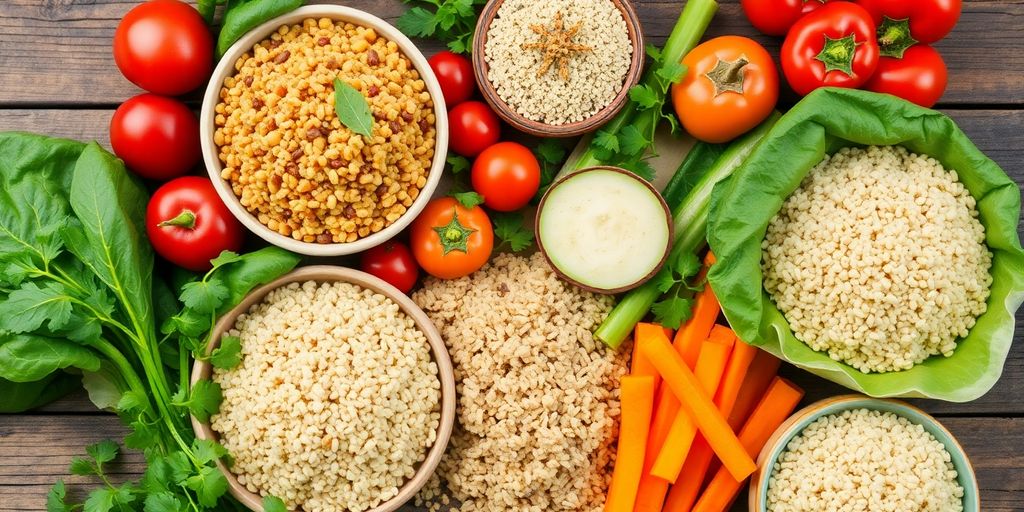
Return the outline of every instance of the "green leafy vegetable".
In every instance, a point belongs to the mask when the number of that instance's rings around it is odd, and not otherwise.
[[[360,92],[347,83],[336,77],[334,81],[335,95],[335,111],[341,123],[354,132],[368,138],[372,136],[373,122],[373,117],[366,99]]]
[[[732,177],[721,182],[712,193],[708,240],[718,259],[708,277],[737,336],[813,373],[872,396],[916,396],[962,402],[980,397],[997,381],[1012,341],[1014,314],[1024,298],[1024,257],[1017,231],[1020,209],[1020,188],[996,164],[977,149],[950,117],[936,111],[922,108],[892,96],[856,90],[824,88],[814,91],[788,111]],[[955,169],[961,182],[976,200],[987,243],[993,254],[992,278],[988,308],[950,357],[932,357],[906,371],[866,374],[811,349],[794,337],[786,321],[762,288],[761,245],[767,226],[786,199],[824,155],[849,145],[902,145],[916,153],[932,156],[948,169]]]
[[[281,499],[274,496],[265,496],[262,501],[264,512],[287,512],[287,509],[284,503]]]
[[[474,208],[474,207],[484,203],[484,197],[477,192],[469,191],[464,192],[454,192],[449,194],[454,198],[463,206],[466,208]]]
[[[219,35],[217,42],[217,54],[218,58],[222,57],[232,45],[246,33],[264,23],[272,19],[289,12],[303,5],[304,0],[227,0]],[[209,6],[210,0],[206,0],[206,6],[199,11],[205,16],[207,12],[213,13],[214,7]],[[217,3],[225,3],[225,0],[217,0]],[[213,18],[211,13],[208,23]]]
[[[562,142],[556,139],[544,139],[534,148],[533,152],[537,158],[541,169],[541,179],[537,193],[534,198],[537,203],[553,182],[558,172],[559,168],[565,161],[568,152]]]
[[[525,218],[522,214],[513,212],[496,212],[491,215],[491,219],[494,226],[494,234],[503,242],[495,248],[498,249],[505,246],[513,252],[519,252],[533,245],[534,239],[534,235],[533,231],[525,226]]]
[[[487,0],[402,0],[408,4],[422,4],[429,7],[433,10],[418,5],[411,8],[401,15],[395,24],[402,32],[411,37],[431,37],[447,43],[449,49],[455,53],[466,53],[471,51],[472,39],[480,9]]]
[[[235,336],[224,336],[221,340],[219,346],[211,352],[210,361],[214,367],[222,369],[231,369],[238,365],[241,359],[241,346],[240,339]]]
[[[450,168],[451,173],[457,175],[465,171],[470,169],[471,165],[467,158],[456,154],[449,154],[446,161]]]

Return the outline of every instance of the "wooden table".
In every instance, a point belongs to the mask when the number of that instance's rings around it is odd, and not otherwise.
[[[0,2],[0,130],[26,130],[82,140],[96,140],[109,147],[107,125],[114,108],[140,91],[121,76],[112,59],[111,40],[119,18],[138,2],[131,0],[6,0]],[[950,69],[950,84],[939,108],[953,117],[980,148],[1002,166],[1020,184],[1024,179],[1024,0],[964,0],[964,14],[951,36],[937,44]],[[127,431],[114,415],[97,411],[81,391],[40,409],[21,415],[0,415],[0,511],[45,510],[45,494],[56,478],[66,478],[71,457],[83,453],[85,445],[107,438],[121,439]],[[1024,510],[1024,343],[1019,329],[1001,379],[987,395],[973,402],[962,404],[917,400],[913,402],[938,417],[960,440],[973,462],[980,484],[984,511]],[[648,42],[660,45],[674,24],[683,1],[635,1]],[[720,0],[723,4],[708,35],[739,34],[754,36],[776,54],[779,40],[757,35],[743,16],[737,0]],[[806,402],[844,392],[842,388],[792,368],[783,371],[807,389]],[[352,0],[345,3],[393,21],[405,9],[398,0]],[[112,467],[118,479],[137,475],[144,468],[139,454],[130,452]],[[424,42],[425,53],[432,54],[440,45]],[[70,485],[88,482],[76,477],[67,479]]]

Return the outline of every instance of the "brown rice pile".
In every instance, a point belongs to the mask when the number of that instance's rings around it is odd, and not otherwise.
[[[553,125],[559,125],[586,120],[610,104],[622,89],[634,51],[623,15],[610,0],[506,0],[501,5],[487,32],[484,57],[488,65],[488,78],[500,98],[519,114],[528,119]],[[579,26],[570,43],[590,49],[573,51],[567,55],[568,79],[560,75],[558,61],[551,63],[544,74],[537,76],[544,64],[544,50],[527,46],[544,41],[536,29],[551,31],[557,27],[559,19],[565,32]]]
[[[459,401],[456,427],[436,480],[423,489],[416,500],[436,510],[452,502],[451,510],[496,512],[513,511],[602,511],[612,469],[619,411],[617,382],[626,370],[626,353],[609,350],[591,334],[611,309],[611,298],[582,291],[558,279],[539,252],[528,258],[500,253],[482,270],[458,280],[429,279],[413,297],[440,330],[453,359]]]
[[[786,200],[769,225],[762,245],[764,286],[786,318],[795,336],[806,344],[864,372],[888,372],[908,369],[933,355],[952,356],[957,338],[966,336],[985,309],[992,279],[989,273],[992,255],[985,244],[985,231],[978,218],[975,200],[952,172],[931,157],[914,154],[899,146],[861,148],[845,148],[820,162]]]
[[[294,283],[274,290],[238,318],[228,334],[241,339],[242,357],[240,364],[231,370],[214,370],[213,380],[223,388],[223,402],[210,423],[234,459],[231,470],[249,491],[281,498],[291,510],[309,512],[364,511],[395,496],[434,442],[440,419],[440,383],[427,338],[397,304],[385,296],[349,283]]]
[[[384,229],[406,213],[425,185],[432,164],[436,134],[434,104],[419,73],[394,42],[378,35],[373,29],[322,18],[282,27],[235,62],[236,74],[225,79],[215,111],[215,141],[223,167],[221,177],[227,181],[243,206],[271,230],[296,240],[319,243],[352,242]],[[354,133],[342,124],[335,112],[335,77],[347,83],[365,96],[374,119],[371,139]]]

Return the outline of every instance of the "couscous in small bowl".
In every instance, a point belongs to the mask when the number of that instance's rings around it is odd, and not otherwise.
[[[423,334],[416,339],[427,344],[428,360],[432,370],[436,369],[437,388],[426,390],[427,394],[436,393],[437,401],[432,407],[430,424],[436,423],[436,430],[428,432],[428,447],[422,456],[415,457],[405,456],[403,462],[415,462],[409,468],[409,474],[397,488],[390,487],[390,497],[377,499],[371,497],[369,501],[378,501],[375,505],[359,508],[366,512],[393,512],[415,496],[432,475],[445,451],[454,425],[456,395],[453,368],[442,338],[425,313],[400,291],[376,277],[353,269],[331,266],[307,266],[296,270],[251,292],[241,303],[218,319],[211,333],[210,351],[216,350],[226,335],[237,335],[244,318],[257,315],[258,308],[270,304],[269,309],[264,308],[263,314],[282,318],[276,320],[285,331],[259,330],[259,336],[285,337],[299,330],[305,323],[287,315],[287,311],[273,303],[283,290],[292,292],[313,291],[318,293],[328,286],[349,286],[354,290],[364,292],[363,297],[370,297],[379,304],[385,302],[390,309],[386,316],[406,318],[405,326],[417,330]],[[399,329],[391,325],[383,330],[377,330],[382,350],[392,349],[385,355],[393,364],[380,364],[386,361],[370,361],[369,365],[375,368],[366,371],[377,374],[374,382],[360,390],[344,385],[340,387],[351,390],[349,396],[329,397],[330,401],[345,404],[340,409],[350,411],[351,393],[360,393],[361,398],[372,394],[371,400],[385,400],[389,411],[413,409],[401,404],[395,405],[396,397],[405,393],[403,386],[392,386],[386,382],[394,372],[398,372],[398,378],[408,379],[409,367],[399,368],[401,361],[394,362],[395,357],[403,357],[403,353],[394,350],[394,340],[383,339],[394,337]],[[260,486],[258,493],[250,489],[236,472],[245,472],[236,467],[238,461],[231,453],[232,470],[221,460],[216,461],[217,466],[229,481],[229,493],[252,511],[263,512],[262,495],[273,495]],[[371,427],[359,428],[360,423],[369,425],[373,418],[367,419],[363,417],[380,410],[377,405],[371,404],[368,409],[360,405],[356,416],[346,420],[337,416],[338,410],[326,411],[333,420],[317,427],[317,431],[330,431],[338,429],[334,436],[357,437]],[[246,398],[242,403],[231,406],[237,409],[241,407],[258,411],[246,414],[261,416],[280,414],[281,410],[294,412],[297,402],[306,402],[306,395],[287,403],[277,403],[275,407],[262,407],[259,402],[273,401],[281,396],[271,385],[258,391],[259,397]],[[357,324],[356,331],[364,344],[376,336],[366,336],[366,329],[362,327],[362,322],[376,322],[380,315],[375,312],[355,312],[356,318],[351,318],[354,312],[337,310],[322,314],[306,315],[307,320],[312,320],[311,324],[332,322],[334,317],[345,315],[351,323]],[[318,371],[322,372],[324,365],[339,366],[335,361],[330,364],[316,358],[314,353],[314,366],[311,371],[306,367],[296,379],[283,378],[275,380],[276,385],[287,387],[286,392],[295,392],[290,386],[296,386],[296,381],[313,377],[314,390],[337,389],[324,379],[316,377]],[[258,444],[273,431],[288,430],[287,421],[278,420],[254,435],[250,432],[242,432],[244,425],[233,426],[234,444]],[[208,421],[200,421],[193,416],[191,420],[197,438],[217,441],[229,446],[222,434],[215,430],[213,424],[238,420],[213,417]],[[294,359],[309,356],[302,347],[286,347],[271,355],[271,359],[263,371],[268,374],[277,371]],[[217,372],[223,380],[225,370],[216,370],[209,360],[196,360],[193,368],[192,385],[201,380],[217,380]],[[382,443],[397,446],[406,446],[411,431],[422,430],[422,425],[396,425],[396,429],[401,432],[399,440],[393,436],[383,439],[371,435],[369,441],[376,444]],[[357,370],[360,365],[356,360],[365,353],[354,345],[340,350],[332,349],[335,354],[340,352],[339,361]],[[286,435],[281,443],[270,442],[270,459],[279,458],[283,452],[287,458],[288,445],[293,444],[293,436]],[[312,399],[308,404],[310,410],[299,415],[298,423],[293,431],[306,431],[310,418],[324,404],[314,404]],[[355,452],[358,457],[366,456],[367,460],[362,463],[354,462],[357,469],[376,464],[369,453],[373,451],[368,444],[361,444]],[[304,344],[329,346],[329,340],[319,339],[304,332],[294,339],[301,339]],[[302,458],[304,477],[300,475],[305,483],[312,474],[323,472],[313,470],[314,463]],[[245,341],[240,341],[243,345],[241,358],[252,357],[251,353],[262,348],[244,347]],[[323,451],[338,451],[337,442],[323,446]],[[337,480],[344,481],[351,475],[342,473]],[[302,449],[299,458],[309,456],[308,450]],[[381,449],[384,455],[394,458],[394,449],[389,454]],[[356,374],[353,378],[364,379],[365,374]],[[267,464],[266,459],[261,459],[256,465]],[[342,439],[343,444],[351,444],[351,439]],[[227,400],[228,389],[224,388],[225,404]],[[408,352],[404,352],[404,360],[411,357]],[[223,405],[219,414],[225,414]],[[403,450],[407,452],[412,449],[407,446]],[[363,366],[368,366],[364,357]]]
[[[769,508],[769,493],[770,481],[783,454],[791,448],[791,442],[812,425],[819,425],[822,419],[865,410],[873,414],[891,415],[908,421],[910,425],[919,426],[943,447],[949,457],[949,461],[956,472],[956,484],[962,488],[962,512],[976,512],[981,511],[978,485],[974,471],[966,453],[951,433],[934,418],[920,409],[901,401],[892,399],[874,399],[862,395],[850,394],[823,399],[796,412],[774,432],[761,451],[757,461],[758,471],[750,478],[749,491],[749,510],[757,512],[768,512]],[[816,474],[813,479],[819,482],[828,478],[826,474]],[[855,435],[843,442],[853,442]],[[838,457],[831,450],[828,457]],[[838,465],[838,461],[831,461],[830,465]]]

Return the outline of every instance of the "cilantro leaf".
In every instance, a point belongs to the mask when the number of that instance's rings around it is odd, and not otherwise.
[[[452,154],[447,157],[446,162],[451,168],[451,172],[454,174],[458,174],[467,170],[471,167],[469,160],[465,157],[458,155]]]
[[[178,393],[172,399],[172,403],[177,406],[186,407],[190,412],[197,419],[202,422],[208,421],[210,416],[218,411],[222,398],[222,393],[221,386],[217,383],[210,380],[199,380],[192,387],[187,401],[182,401]]]
[[[513,252],[518,252],[532,245],[534,241],[534,233],[524,225],[524,219],[523,215],[512,212],[508,213],[497,213],[492,215],[491,219],[494,225],[494,234],[505,243],[507,243]]]
[[[210,361],[213,366],[220,369],[231,369],[238,365],[241,360],[241,344],[240,339],[236,336],[223,336],[218,347],[211,353]]]
[[[181,502],[170,492],[164,491],[147,495],[144,502],[144,512],[180,512],[183,508]]]
[[[66,503],[66,488],[63,480],[59,479],[51,488],[47,494],[46,507],[47,512],[69,512],[73,510],[73,507]]]
[[[554,139],[544,139],[534,148],[534,153],[542,163],[557,165],[562,163],[566,156],[567,150],[561,143]]]
[[[215,258],[210,261],[212,267],[211,271],[225,265],[239,261],[243,258],[241,255],[235,252],[227,250],[224,250]]]
[[[113,461],[116,457],[119,451],[119,447],[117,443],[111,440],[104,440],[87,447],[86,451],[96,462],[100,468],[102,468],[102,464]]]
[[[663,100],[648,84],[639,84],[630,88],[629,93],[629,98],[636,103],[641,108],[645,109],[654,107],[659,105]]]
[[[642,155],[647,148],[653,143],[648,136],[644,134],[634,125],[626,125],[620,132],[618,137],[620,148],[622,153],[629,156],[637,156]]]
[[[672,270],[680,276],[684,280],[696,275],[700,270],[702,265],[698,257],[693,252],[683,252],[672,264]]]
[[[654,276],[653,281],[660,293],[666,293],[679,282],[676,279],[673,272],[667,268],[663,268]]]
[[[596,132],[592,141],[592,144],[597,147],[610,153],[617,153],[620,148],[618,136],[603,129]]]
[[[636,159],[628,162],[622,162],[619,166],[631,171],[647,181],[653,181],[656,176],[656,171],[646,159]]]
[[[83,476],[95,476],[98,472],[94,462],[86,457],[74,457],[69,466],[69,472],[74,475]]]
[[[109,512],[114,508],[116,492],[109,488],[101,488],[91,492],[84,504],[83,512]]]
[[[470,209],[484,203],[484,196],[474,191],[468,191],[466,192],[456,192],[449,194],[454,198],[464,207]]]
[[[140,419],[130,423],[131,432],[124,439],[125,446],[133,449],[144,450],[158,446],[161,435],[155,428],[145,421]]]
[[[674,295],[663,299],[653,304],[651,310],[654,315],[655,322],[665,327],[672,329],[678,329],[682,323],[690,318],[692,311],[692,300]]]
[[[287,512],[287,509],[283,501],[275,496],[265,496],[262,501],[264,512]]]
[[[130,390],[123,393],[116,406],[116,409],[121,412],[130,412],[139,410],[149,406],[148,398],[141,392],[134,390]]]
[[[437,22],[434,17],[433,13],[421,7],[413,7],[401,15],[396,22],[397,28],[408,36],[415,37],[427,37],[431,36],[435,33],[437,26]]]
[[[182,287],[180,298],[183,304],[188,308],[195,310],[200,313],[211,314],[228,298],[230,292],[219,277],[210,275],[209,279],[188,283]]]
[[[221,471],[217,467],[211,466],[206,466],[200,469],[199,473],[189,477],[185,481],[185,486],[195,491],[200,504],[206,507],[212,507],[216,506],[218,499],[226,493],[228,486],[228,481]]]
[[[216,461],[228,453],[224,447],[215,441],[204,439],[195,439],[193,443],[192,450],[194,455],[200,464],[205,464]]]
[[[659,62],[662,58],[662,52],[660,48],[655,45],[651,44],[647,44],[645,48],[645,52],[650,58],[656,62]]]
[[[168,481],[174,484],[182,484],[193,472],[193,465],[184,452],[177,451],[162,459],[167,467],[167,471]]]
[[[656,74],[662,87],[662,96],[666,93],[671,85],[679,82],[687,72],[687,66],[676,62],[666,62],[657,68]]]

